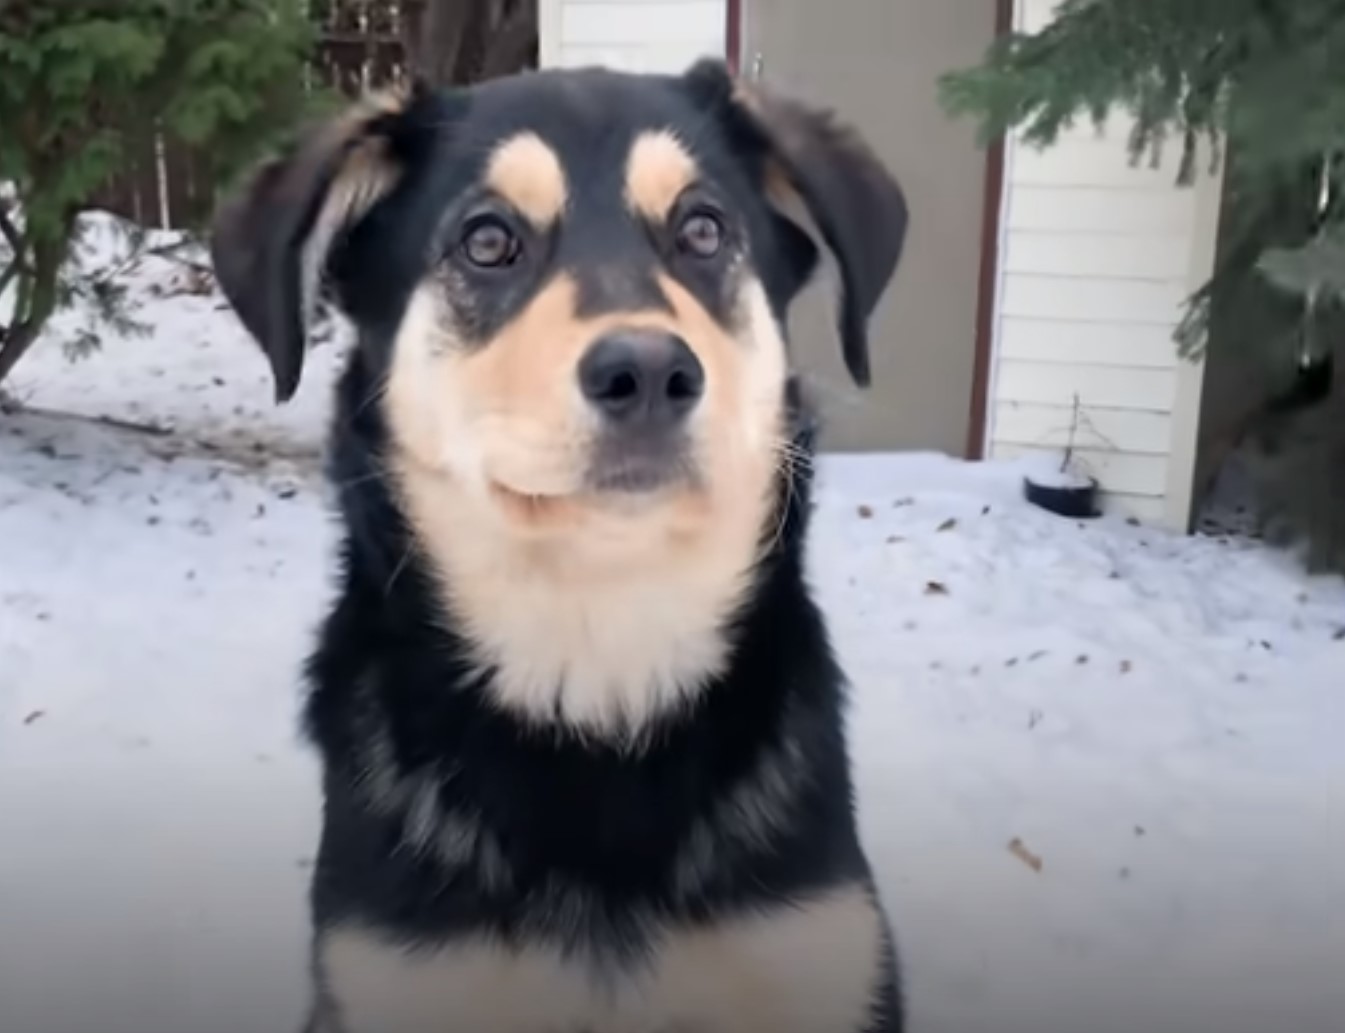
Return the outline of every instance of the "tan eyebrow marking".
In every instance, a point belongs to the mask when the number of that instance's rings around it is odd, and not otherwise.
[[[555,151],[532,132],[523,132],[507,139],[496,148],[488,161],[485,177],[486,185],[506,200],[538,228],[545,228],[558,220],[568,201],[568,186],[560,160]]]
[[[626,167],[626,203],[631,210],[655,222],[663,222],[681,193],[696,180],[698,175],[697,163],[681,142],[670,130],[643,132],[632,144]]]

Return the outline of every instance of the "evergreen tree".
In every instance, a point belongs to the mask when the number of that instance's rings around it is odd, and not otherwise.
[[[1293,340],[1297,335],[1267,333],[1264,311],[1236,314],[1251,279],[1267,280],[1301,299],[1295,309],[1313,316],[1345,302],[1345,0],[1063,0],[1052,23],[1037,34],[1011,34],[998,41],[980,66],[948,74],[942,84],[944,101],[952,112],[977,116],[987,140],[1018,127],[1029,144],[1046,145],[1082,117],[1101,122],[1112,108],[1125,108],[1136,117],[1128,151],[1135,162],[1175,144],[1181,148],[1180,182],[1192,181],[1200,137],[1209,139],[1216,162],[1228,154],[1229,201],[1222,230],[1221,257],[1212,282],[1196,296],[1177,338],[1188,352],[1202,345],[1212,308],[1227,311],[1219,323],[1258,337],[1260,342]]]
[[[70,261],[78,217],[133,153],[155,136],[193,146],[201,161],[198,173],[216,184],[230,177],[297,120],[309,98],[304,88],[306,63],[313,36],[304,0],[12,0],[0,6],[0,300],[0,382],[7,375],[66,297],[89,297],[115,321],[118,292],[114,283],[80,279],[77,264]]]

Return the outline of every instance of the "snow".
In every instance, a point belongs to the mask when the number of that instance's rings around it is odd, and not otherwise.
[[[1022,468],[920,455],[825,458],[810,554],[812,575],[855,689],[850,722],[864,835],[901,940],[914,1033],[1333,1031],[1345,1009],[1345,691],[1345,583],[1305,577],[1287,557],[1242,539],[1184,538],[1114,520],[1065,521],[1021,501]],[[296,402],[276,409],[264,360],[212,294],[148,295],[178,270],[156,259],[137,274],[151,336],[117,341],[73,366],[60,353],[61,328],[17,370],[10,392],[29,408],[0,418],[0,1021],[4,1033],[258,1033],[297,1028],[304,1004],[306,884],[319,822],[316,762],[295,733],[299,665],[329,598],[334,527],[317,464],[338,344],[317,350]],[[172,433],[108,425],[107,417]]]

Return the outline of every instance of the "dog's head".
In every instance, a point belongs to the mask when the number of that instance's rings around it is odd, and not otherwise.
[[[383,381],[395,446],[419,466],[457,479],[528,529],[569,526],[587,510],[632,509],[732,492],[780,456],[787,363],[781,329],[787,304],[812,274],[819,254],[809,234],[785,214],[791,204],[834,255],[840,272],[840,343],[856,382],[869,379],[866,324],[898,261],[907,218],[901,192],[859,140],[818,112],[736,86],[720,64],[706,62],[677,78],[590,71],[532,74],[443,95],[417,91],[368,103],[310,131],[287,155],[263,168],[219,213],[214,236],[215,267],[223,290],[270,360],[280,400],[296,391],[303,363],[308,315],[323,283],[361,331],[363,358]]]
[[[588,727],[631,727],[704,685],[728,657],[726,626],[775,527],[782,472],[792,462],[784,324],[788,304],[810,278],[825,245],[840,271],[840,344],[855,380],[868,381],[866,325],[900,257],[907,215],[900,190],[860,141],[819,112],[735,85],[721,64],[704,62],[682,76],[634,76],[596,70],[538,73],[442,94],[419,91],[367,103],[307,132],[288,153],[262,168],[218,213],[213,246],[217,280],[270,361],[282,401],[300,380],[309,315],[323,287],[360,331],[349,385],[371,392],[362,421],[386,483],[447,591],[445,603],[488,670],[498,700],[543,721],[560,716]]]

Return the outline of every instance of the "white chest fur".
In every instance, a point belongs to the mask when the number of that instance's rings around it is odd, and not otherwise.
[[[336,1009],[338,1033],[858,1033],[868,1027],[882,976],[883,941],[881,919],[869,894],[854,886],[819,899],[694,930],[667,930],[650,964],[618,980],[598,978],[580,962],[543,948],[512,951],[485,941],[467,941],[429,953],[411,952],[386,944],[368,931],[347,928],[327,933],[321,946],[321,965]]]

